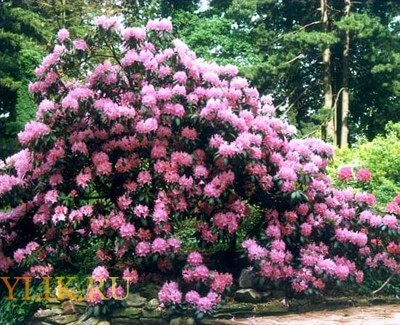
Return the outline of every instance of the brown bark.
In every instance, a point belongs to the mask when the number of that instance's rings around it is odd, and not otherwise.
[[[340,122],[340,140],[339,145],[341,148],[348,147],[349,141],[349,129],[348,124],[349,108],[349,65],[350,57],[349,59],[350,43],[350,32],[345,30],[344,37],[343,49],[342,70],[342,87],[343,89],[341,97]],[[351,6],[351,0],[345,0],[345,6],[344,15],[349,17]]]
[[[323,125],[322,130],[322,136],[323,140],[332,139],[336,144],[336,124],[335,117],[336,115],[334,111],[333,102],[332,80],[331,73],[331,51],[328,45],[328,47],[324,49],[322,54],[323,74],[323,80],[324,102],[324,108],[330,110],[330,116],[328,121]],[[324,32],[328,32],[329,28],[329,19],[328,4],[328,0],[321,0],[321,4],[320,8],[321,12],[321,20],[322,28]]]

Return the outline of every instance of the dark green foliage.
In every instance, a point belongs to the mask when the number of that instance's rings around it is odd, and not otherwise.
[[[8,290],[2,280],[0,286],[1,292],[3,293],[0,300],[0,323],[3,325],[12,325],[25,324],[34,313],[41,305],[40,302],[33,299],[38,293],[43,292],[43,285],[40,280],[31,282],[29,288],[30,288],[29,295],[30,300],[25,300],[25,282],[21,280],[14,289],[14,300],[7,300],[7,294]],[[10,278],[10,284],[13,285],[14,284],[14,280]]]
[[[187,12],[179,11],[173,16],[175,24],[179,32],[179,37],[183,39],[191,48],[193,48],[197,55],[209,61],[214,61],[220,64],[233,64],[245,68],[261,62],[259,56],[256,51],[252,46],[252,42],[250,33],[236,26],[233,19],[223,17],[202,15],[197,15]]]
[[[4,1],[0,3],[0,59],[1,63],[0,70],[0,138],[2,138],[2,146],[5,141],[10,149],[12,140],[27,120],[31,119],[36,109],[31,99],[27,89],[29,81],[34,77],[34,68],[39,64],[42,57],[45,52],[45,45],[49,39],[49,31],[41,17],[36,13],[17,6],[12,1]],[[0,152],[0,156],[3,157],[3,152]]]
[[[343,16],[344,0],[329,0],[329,28],[327,32],[322,29],[321,22],[320,1],[290,0],[277,1],[263,0],[240,1],[236,0],[213,0],[210,11],[214,14],[224,15],[224,19],[234,20],[242,31],[247,31],[253,53],[258,54],[258,60],[241,69],[253,82],[260,92],[273,94],[281,115],[287,118],[299,128],[301,137],[311,134],[318,135],[321,124],[329,119],[329,112],[323,107],[322,66],[322,50],[329,46],[331,50],[331,64],[332,84],[334,96],[338,95],[342,86],[342,36],[345,31],[350,31],[351,38],[350,59],[350,139],[352,143],[360,136],[365,136],[370,139],[382,132],[387,121],[399,121],[399,56],[400,51],[399,20],[394,18],[400,14],[399,1],[352,1],[350,17]],[[196,49],[196,43],[192,42],[192,48]]]

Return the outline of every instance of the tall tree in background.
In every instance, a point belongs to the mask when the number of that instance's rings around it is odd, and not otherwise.
[[[212,8],[217,8],[226,17],[238,22],[239,27],[248,32],[261,62],[241,69],[263,93],[272,93],[283,117],[287,118],[298,127],[300,136],[317,134],[323,125],[321,136],[335,144],[345,146],[360,137],[371,139],[378,134],[384,132],[384,127],[388,120],[399,120],[395,113],[399,111],[398,91],[399,75],[398,71],[399,43],[398,23],[395,18],[400,14],[398,1],[384,1],[372,0],[352,3],[344,0],[284,0],[280,1],[262,0],[239,1],[235,0],[215,0],[211,2]]]
[[[341,108],[337,119],[339,123],[337,126],[338,132],[338,139],[337,143],[341,147],[347,147],[349,143],[349,126],[348,121],[350,110],[349,94],[350,54],[350,30],[345,30],[343,37],[343,45],[342,68],[342,82],[341,86],[343,90],[341,94]],[[344,0],[345,4],[344,11],[344,16],[345,18],[349,17],[351,8],[351,0]]]
[[[145,23],[149,18],[171,17],[174,23],[174,36],[182,38],[198,55],[221,64],[231,63],[239,66],[242,75],[248,77],[261,93],[273,93],[279,114],[298,127],[299,136],[315,135],[342,146],[353,143],[360,137],[371,139],[383,131],[388,120],[399,121],[400,100],[400,29],[399,25],[400,3],[394,0],[383,1],[377,0],[360,1],[338,0],[209,0],[207,6],[200,7],[200,0],[183,1],[177,0],[123,0],[119,1],[103,0],[96,1],[76,0],[5,0],[0,3],[0,55],[2,64],[0,68],[0,139],[4,138],[6,131],[13,136],[36,109],[31,103],[27,88],[38,59],[45,54],[53,41],[52,37],[59,28],[67,27],[73,37],[80,37],[84,25],[90,23],[96,15],[118,15],[129,24]]]
[[[323,51],[322,57],[323,71],[323,82],[324,104],[324,109],[328,110],[329,114],[328,120],[322,125],[322,137],[324,140],[328,139],[328,136],[332,138],[335,143],[336,141],[336,104],[334,107],[334,102],[332,86],[331,65],[331,50],[329,44]],[[328,33],[330,29],[328,0],[321,0],[320,4],[321,16],[321,23],[323,32]]]
[[[368,1],[364,2],[355,1],[351,2],[351,14],[343,17],[334,24],[342,35],[347,32],[350,37],[349,66],[349,75],[350,109],[348,121],[350,134],[349,135],[350,143],[355,141],[360,135],[370,140],[380,133],[384,133],[384,128],[388,121],[399,121],[400,104],[398,83],[400,78],[400,69],[399,65],[400,45],[399,20],[398,21],[400,3],[396,1]],[[338,59],[336,70],[339,72],[342,64]],[[343,53],[344,48],[337,45],[336,50]],[[338,81],[343,77],[337,74]]]
[[[60,28],[67,28],[73,37],[80,36],[85,25],[97,14],[101,14],[106,4],[95,3],[91,1],[73,0],[6,0],[0,2],[0,136],[0,157],[7,155],[17,148],[15,143],[16,135],[27,121],[32,119],[37,108],[28,91],[28,85],[34,76],[34,70],[53,43],[53,37]]]
[[[4,1],[0,3],[0,116],[0,148],[5,146],[4,139],[10,134],[15,134],[23,125],[27,121],[33,117],[35,106],[27,90],[29,80],[33,77],[34,69],[37,66],[45,52],[45,46],[50,38],[49,30],[40,15],[16,5],[10,1]]]

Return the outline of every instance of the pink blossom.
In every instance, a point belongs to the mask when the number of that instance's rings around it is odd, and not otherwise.
[[[127,281],[130,284],[134,284],[138,282],[139,278],[138,273],[136,270],[127,268],[123,271],[123,279]]]
[[[363,182],[367,182],[371,181],[372,177],[371,173],[368,169],[364,168],[363,169],[359,169],[356,174],[356,177],[358,181]]]
[[[150,253],[151,251],[151,245],[147,242],[140,242],[136,245],[135,250],[135,254],[141,257],[143,257]]]
[[[126,221],[124,217],[123,213],[117,213],[113,212],[110,214],[109,225],[111,228],[116,230],[121,228],[125,223],[126,225]]]
[[[296,181],[297,179],[297,175],[295,171],[294,171],[292,167],[289,167],[283,166],[279,171],[277,175],[278,175],[278,177],[286,181]]]
[[[52,131],[51,130],[48,126],[40,122],[33,121],[26,124],[24,131],[19,132],[18,134],[18,138],[21,144],[25,144],[25,145],[33,141],[38,139],[43,136],[48,134]]]
[[[23,276],[24,277],[33,277],[39,279],[49,276],[53,271],[53,267],[50,265],[34,265],[29,268],[29,271],[24,273]]]
[[[117,199],[117,203],[118,207],[122,210],[125,210],[129,208],[132,203],[133,202],[131,198],[125,194]]]
[[[205,186],[204,190],[204,194],[208,197],[213,197],[218,198],[225,190],[229,185],[233,183],[235,176],[232,171],[230,171],[221,173],[220,174],[213,178],[211,182]]]
[[[342,281],[346,280],[350,273],[350,272],[349,268],[345,265],[337,265],[335,270],[335,274],[337,278],[341,281]]]
[[[204,265],[200,265],[195,267],[192,274],[193,278],[193,280],[198,281],[203,281],[207,280],[210,274],[210,272],[208,268]]]
[[[303,236],[308,237],[311,235],[312,231],[312,225],[311,225],[308,223],[303,223],[303,225],[302,223],[300,227],[301,229],[301,233]]]
[[[75,142],[71,147],[71,151],[74,152],[79,152],[87,156],[89,154],[87,146],[84,142]]]
[[[104,297],[100,292],[98,288],[94,287],[96,288],[89,288],[89,289],[85,297],[85,300],[89,305],[94,306],[99,304],[103,301]]]
[[[85,188],[92,179],[92,176],[91,171],[89,168],[85,168],[84,171],[81,172],[77,175],[76,180],[77,185],[82,187]]]
[[[73,45],[76,50],[83,51],[87,51],[89,48],[85,40],[81,39],[77,39],[73,41]]]
[[[362,247],[366,245],[368,241],[368,238],[366,234],[359,232],[350,231],[350,230],[344,228],[337,228],[335,232],[336,239],[340,242],[350,242],[359,247]]]
[[[156,119],[154,118],[150,118],[148,119],[139,121],[137,125],[136,126],[136,130],[138,133],[142,133],[146,134],[155,131],[158,127],[158,123]]]
[[[14,253],[13,257],[14,259],[17,263],[21,263],[23,259],[24,259],[26,255],[25,250],[21,249],[17,249]]]
[[[207,312],[211,310],[214,307],[215,303],[213,300],[208,297],[202,297],[197,301],[196,305],[196,309],[202,312]]]
[[[104,16],[96,17],[94,23],[97,26],[99,26],[106,30],[110,29],[111,28],[117,30],[120,28],[120,25],[116,17],[109,17],[102,15]]]
[[[184,137],[190,140],[196,140],[198,135],[196,130],[192,128],[186,127],[182,129],[181,134]]]
[[[57,201],[58,196],[58,192],[55,190],[51,190],[49,191],[45,194],[45,198],[44,198],[46,203],[56,203]]]
[[[119,285],[117,286],[113,285],[107,289],[106,296],[107,298],[112,299],[119,300],[123,300],[125,296],[125,291],[123,287]]]
[[[135,50],[130,50],[126,52],[124,57],[121,60],[121,62],[122,66],[127,67],[132,66],[130,65],[134,64],[134,63],[139,61],[139,56]]]
[[[386,205],[386,212],[390,213],[399,214],[400,214],[400,204],[395,202],[395,201],[391,202]]]
[[[187,79],[187,74],[183,71],[179,71],[175,73],[173,77],[174,81],[178,82],[178,83],[182,84],[186,83]]]
[[[345,166],[340,168],[339,167],[338,176],[339,180],[351,180],[353,178],[353,174],[352,169],[353,168]]]
[[[247,251],[248,257],[249,255],[250,260],[259,260],[263,258],[267,255],[267,253],[266,249],[258,245],[254,240],[248,239],[242,243],[242,247],[246,249]]]
[[[17,173],[18,178],[22,178],[21,179],[25,177],[26,173],[33,170],[33,166],[32,155],[31,151],[28,149],[24,149],[11,156],[6,159],[6,165],[9,166],[13,166],[15,169]]]
[[[68,212],[68,208],[66,206],[60,205],[61,206],[56,206],[54,210],[54,213],[52,217],[52,221],[55,225],[56,224],[60,221],[64,221],[66,220],[66,216]]]
[[[226,288],[230,287],[233,283],[233,278],[231,274],[229,273],[220,273],[214,272],[213,275],[213,280],[211,285],[211,289],[216,292],[222,294],[225,290]]]
[[[64,29],[60,29],[57,34],[57,38],[60,43],[63,43],[65,40],[69,38],[69,33],[67,29],[63,28]]]
[[[166,282],[161,289],[158,294],[159,303],[167,305],[172,304],[177,304],[181,303],[182,299],[182,294],[176,282]]]
[[[107,269],[103,266],[97,266],[92,272],[92,278],[93,276],[94,280],[99,281],[99,280],[106,281],[109,277],[109,273]]]
[[[276,238],[280,238],[281,236],[281,231],[279,226],[271,224],[272,225],[268,225],[266,232],[267,236],[270,236]]]
[[[176,253],[177,252],[180,250],[181,244],[180,240],[176,238],[169,238],[167,241],[167,243],[169,247],[172,251]]]
[[[139,217],[140,218],[144,218],[148,216],[149,212],[149,208],[147,206],[141,205],[139,204],[134,207],[134,212],[135,216]]]
[[[376,202],[376,199],[374,195],[370,193],[357,193],[355,196],[356,203],[365,204],[369,206],[373,206]]]
[[[140,40],[144,40],[146,37],[146,32],[144,28],[136,27],[129,27],[124,30],[122,34],[125,41],[129,41],[131,39]]]
[[[188,256],[187,261],[189,265],[193,266],[197,266],[202,264],[203,263],[203,259],[201,254],[198,252],[191,252]]]
[[[153,219],[156,224],[160,224],[160,223],[168,221],[169,215],[166,206],[161,200],[157,199],[155,206],[153,215]]]
[[[146,26],[146,29],[149,30],[161,31],[172,32],[172,24],[170,20],[163,18],[165,19],[158,20],[160,19],[153,20],[149,20]]]
[[[399,223],[397,218],[394,215],[386,214],[383,218],[382,220],[383,224],[387,226],[390,229],[397,229],[399,227]]]
[[[108,175],[110,174],[112,170],[112,166],[109,160],[109,156],[106,153],[102,152],[95,152],[92,156],[92,161],[96,168],[96,171],[97,175]]]
[[[26,254],[30,254],[40,246],[37,242],[29,242],[26,246],[25,250]]]
[[[162,238],[156,238],[153,242],[151,246],[153,254],[154,253],[156,253],[163,254],[167,252],[169,246],[166,240]]]
[[[47,99],[44,99],[39,105],[38,110],[36,114],[37,118],[39,118],[43,116],[46,112],[54,111],[56,107],[55,103],[54,102]]]
[[[137,177],[137,182],[142,185],[151,184],[152,182],[152,177],[149,171],[140,171]]]
[[[295,291],[297,292],[301,292],[305,291],[308,287],[306,281],[303,280],[299,281],[296,280],[292,282],[292,286]]]
[[[200,297],[199,293],[197,291],[191,290],[192,291],[188,291],[185,296],[185,300],[188,304],[195,305],[196,305]]]
[[[127,223],[120,227],[119,232],[122,238],[126,239],[130,239],[134,236],[135,232],[135,228],[133,224]]]

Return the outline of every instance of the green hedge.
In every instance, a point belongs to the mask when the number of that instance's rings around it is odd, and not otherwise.
[[[354,167],[354,169],[367,168],[372,172],[372,181],[370,185],[372,191],[375,195],[377,199],[378,205],[382,208],[393,199],[396,194],[400,193],[400,123],[390,123],[386,127],[386,134],[381,136],[376,137],[372,142],[360,142],[354,148],[336,149],[334,159],[331,163],[328,169],[332,179],[336,179],[337,172],[339,167],[344,165]]]

